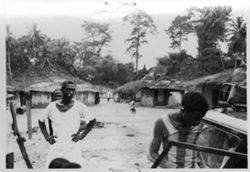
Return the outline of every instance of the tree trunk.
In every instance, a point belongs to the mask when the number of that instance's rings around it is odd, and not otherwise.
[[[219,57],[221,62],[223,71],[225,71],[225,66],[221,56]]]
[[[140,34],[139,36],[140,33],[140,29],[139,31],[140,28],[139,25],[140,27],[139,22],[139,18],[137,15],[137,39],[136,54],[136,75],[138,75],[138,66],[139,52],[139,47],[140,43],[139,45],[140,38]]]
[[[27,99],[26,97],[27,103],[27,122],[28,134],[28,138],[31,139],[32,139],[32,123],[31,108],[31,99],[30,94],[29,92]]]
[[[138,50],[139,52],[139,45],[137,45],[136,50],[136,76],[138,73],[138,64],[139,54]]]
[[[8,60],[8,68],[9,78],[11,81],[12,77],[11,67],[10,56],[10,51],[7,52]]]

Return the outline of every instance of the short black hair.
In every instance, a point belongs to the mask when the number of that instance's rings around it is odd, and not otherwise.
[[[189,113],[190,112],[200,112],[200,113],[202,117],[205,116],[205,115],[209,108],[209,105],[204,95],[199,92],[192,91],[187,93],[183,96],[183,98],[181,104],[183,108],[184,111]]]
[[[53,159],[50,163],[48,168],[51,168],[49,169],[54,168],[81,168],[81,165],[77,163],[71,162],[63,158],[57,158]]]
[[[71,162],[63,158],[56,158],[54,159],[50,162],[48,169],[49,168],[63,168],[64,166],[64,164]]]
[[[63,82],[61,86],[61,90],[65,89],[68,83],[69,84],[75,84],[73,81],[67,80]]]
[[[71,162],[70,163],[66,163],[63,168],[81,168],[81,165],[77,163]]]

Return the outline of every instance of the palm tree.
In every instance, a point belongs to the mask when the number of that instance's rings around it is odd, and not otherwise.
[[[39,59],[38,56],[39,51],[43,51],[41,50],[45,43],[45,38],[46,36],[40,33],[42,32],[38,30],[36,25],[34,24],[32,29],[29,32],[27,38],[29,42],[29,48],[31,48],[31,54],[32,52],[31,58]]]
[[[229,40],[228,47],[228,54],[232,55],[234,54],[238,54],[236,55],[246,57],[246,23],[243,18],[244,17],[237,17],[235,21],[233,19],[232,22],[230,25],[231,28],[230,28],[228,36],[229,36],[228,42]]]
[[[210,73],[214,72],[217,70],[225,70],[224,63],[222,58],[221,51],[219,45],[219,41],[222,42],[226,41],[225,36],[227,29],[226,25],[230,20],[230,14],[232,10],[231,7],[226,7],[218,6],[213,8],[209,7],[204,7],[203,9],[195,8],[191,8],[189,12],[190,14],[194,16],[194,20],[191,22],[194,24],[196,33],[198,38],[198,47],[199,59],[203,61],[204,69],[205,69]],[[200,16],[199,16],[198,20],[196,20],[195,15],[197,11]],[[221,65],[218,64],[221,63]]]

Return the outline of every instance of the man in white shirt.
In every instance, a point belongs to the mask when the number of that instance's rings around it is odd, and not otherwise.
[[[109,102],[111,98],[111,91],[109,89],[107,92],[107,101]]]
[[[94,117],[88,110],[86,106],[82,103],[74,99],[74,94],[76,89],[76,85],[71,81],[63,81],[61,89],[62,95],[62,99],[57,100],[53,102],[48,105],[43,116],[39,121],[39,125],[44,136],[47,142],[51,144],[47,158],[46,167],[47,167],[53,159],[58,158],[64,158],[72,162],[82,165],[83,161],[82,159],[80,146],[77,142],[82,139],[87,135],[94,125],[95,121],[96,121]],[[49,135],[46,129],[45,121],[50,119],[52,124],[53,131],[53,135]],[[87,125],[86,129],[83,132],[83,128],[81,126],[81,121],[85,121]]]

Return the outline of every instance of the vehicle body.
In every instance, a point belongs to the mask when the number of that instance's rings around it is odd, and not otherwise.
[[[168,139],[170,144],[166,147],[164,149],[157,160],[154,163],[151,168],[157,168],[157,167],[161,161],[161,158],[164,158],[168,153],[172,146],[176,146],[201,152],[202,157],[208,169],[209,168],[247,168],[247,123],[246,119],[247,117],[246,108],[247,110],[246,101],[246,87],[239,87],[233,84],[227,83],[223,83],[219,88],[217,87],[218,90],[213,90],[203,89],[211,92],[217,92],[217,97],[209,96],[211,98],[210,102],[213,102],[216,106],[212,109],[208,111],[206,115],[202,121],[202,127],[199,134],[198,139],[194,143],[180,142],[176,140],[174,136],[170,136]],[[202,91],[204,95],[209,95],[209,93]],[[230,102],[234,97],[235,102]]]

